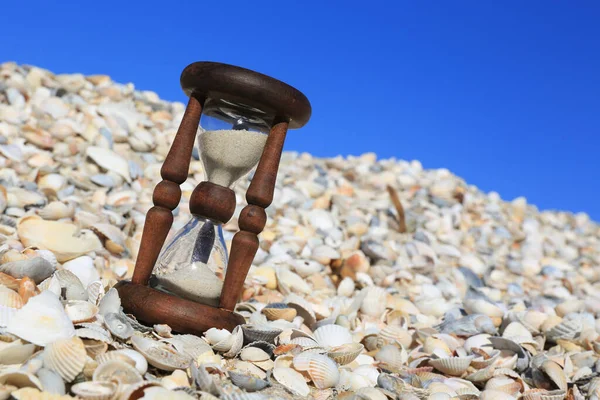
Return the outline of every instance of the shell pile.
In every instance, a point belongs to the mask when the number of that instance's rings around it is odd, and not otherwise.
[[[289,152],[282,156],[274,202],[267,210],[269,217],[237,311],[247,322],[231,331],[212,328],[201,337],[176,333],[168,325],[144,326],[123,311],[115,283],[131,277],[154,187],[160,180],[160,169],[182,117],[185,105],[161,101],[155,93],[113,82],[108,76],[56,75],[42,68],[6,63],[0,67],[0,398],[24,399],[303,399],[572,399],[600,399],[600,228],[584,214],[539,211],[522,197],[506,203],[497,193],[484,193],[444,169],[424,170],[418,161],[378,160],[374,154],[323,159]],[[195,186],[205,178],[196,152],[175,218],[173,233],[189,219],[188,199]],[[234,218],[224,227],[228,246],[235,231],[250,178],[243,178],[237,186],[238,204]]]

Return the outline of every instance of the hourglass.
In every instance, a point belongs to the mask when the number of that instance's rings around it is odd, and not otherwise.
[[[233,311],[243,289],[243,284],[259,245],[258,236],[266,224],[266,209],[272,202],[277,172],[287,130],[300,128],[308,122],[312,109],[307,98],[296,89],[276,79],[244,68],[213,62],[196,62],[186,67],[181,76],[181,87],[190,98],[181,123],[161,170],[162,181],[156,185],[153,195],[154,206],[148,211],[132,280],[119,282],[116,287],[120,294],[124,310],[146,324],[168,324],[177,332],[199,334],[212,327],[231,329],[245,322],[243,317]],[[192,218],[165,245],[173,220],[172,211],[178,206],[181,198],[180,185],[186,180],[196,136],[207,179],[193,190],[189,203]],[[233,237],[229,255],[223,239],[222,227],[234,214],[237,199],[232,189],[237,181],[256,168],[246,194],[247,205],[240,213],[238,223],[240,229]]]

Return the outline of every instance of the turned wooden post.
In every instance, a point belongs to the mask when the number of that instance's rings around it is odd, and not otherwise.
[[[265,210],[272,202],[280,159],[288,127],[288,122],[279,122],[272,127],[268,137],[260,160],[245,197],[249,204],[241,211],[238,221],[240,230],[234,236],[231,246],[231,250],[220,300],[220,307],[227,310],[233,310],[242,292],[245,279],[259,246],[258,234],[262,232],[266,223],[267,217]]]
[[[183,117],[169,152],[161,169],[162,181],[158,183],[153,192],[153,206],[147,213],[138,255],[132,280],[134,284],[146,285],[148,281],[173,222],[173,216],[172,212],[179,204],[181,197],[180,185],[187,179],[192,153],[201,115],[203,99],[195,94],[191,94]]]

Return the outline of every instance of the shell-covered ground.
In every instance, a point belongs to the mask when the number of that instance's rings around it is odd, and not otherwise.
[[[522,197],[506,203],[497,193],[484,193],[444,169],[427,170],[417,161],[379,160],[372,154],[322,159],[305,154],[283,153],[274,201],[267,211],[269,217],[237,310],[248,322],[231,332],[212,329],[202,337],[178,334],[165,325],[144,326],[122,311],[114,284],[131,276],[154,186],[161,180],[159,172],[186,106],[162,101],[154,92],[136,91],[133,85],[115,83],[107,76],[57,75],[41,68],[5,62],[0,69],[0,398],[179,399],[345,398],[350,399],[596,399],[600,397],[600,288],[600,228],[584,214],[539,211]],[[171,233],[189,220],[188,199],[194,187],[204,179],[202,163],[195,152]],[[234,218],[225,227],[225,238],[229,246],[250,177],[245,178],[236,185],[238,204]]]

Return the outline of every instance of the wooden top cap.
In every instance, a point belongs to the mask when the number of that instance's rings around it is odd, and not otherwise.
[[[238,102],[274,114],[279,117],[289,119],[289,129],[295,129],[300,128],[306,124],[310,118],[312,109],[310,103],[305,95],[290,85],[268,76],[248,69],[227,64],[212,62],[196,62],[187,66],[183,71],[180,78],[181,87],[188,96],[193,92],[207,98],[221,99],[233,102]]]

